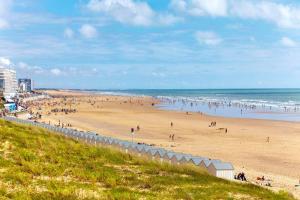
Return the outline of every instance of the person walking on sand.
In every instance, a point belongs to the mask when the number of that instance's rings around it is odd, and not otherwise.
[[[173,126],[173,122],[171,122],[170,126],[171,124],[171,129]]]
[[[133,143],[134,130],[134,128],[131,128],[131,131],[132,141]]]

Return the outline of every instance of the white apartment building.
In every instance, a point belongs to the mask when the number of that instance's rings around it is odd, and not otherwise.
[[[10,69],[0,66],[0,88],[3,92],[3,96],[6,98],[8,98],[16,96],[17,90],[18,84],[17,86],[16,71],[11,69]]]

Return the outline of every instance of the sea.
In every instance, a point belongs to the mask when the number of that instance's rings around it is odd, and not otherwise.
[[[148,96],[156,98],[160,100],[161,104],[157,105],[157,109],[169,110],[173,110],[187,112],[197,112],[215,116],[219,116],[235,118],[240,118],[263,119],[300,122],[300,89],[133,89],[129,90],[89,90],[89,92],[111,95],[140,96]]]

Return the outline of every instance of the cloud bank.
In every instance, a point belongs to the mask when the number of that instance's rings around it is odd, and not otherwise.
[[[300,28],[300,7],[293,5],[278,3],[270,1],[244,0],[209,0],[211,1],[203,0],[171,0],[170,7],[177,12],[196,17],[201,16],[224,17],[231,17],[244,19],[261,20],[267,21],[275,24],[280,27],[287,28]]]

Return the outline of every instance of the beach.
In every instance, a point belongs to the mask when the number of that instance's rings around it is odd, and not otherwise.
[[[294,185],[299,184],[300,174],[300,122],[292,122],[251,119],[231,118],[212,116],[194,112],[186,112],[161,110],[154,106],[159,104],[158,100],[150,97],[99,95],[79,92],[75,91],[51,90],[43,91],[57,98],[49,99],[41,101],[37,101],[29,107],[34,113],[38,112],[42,116],[39,121],[47,123],[64,125],[81,130],[92,131],[105,135],[123,139],[132,140],[132,136],[130,130],[139,126],[140,130],[135,132],[133,139],[136,142],[140,142],[152,144],[176,151],[232,162],[235,168],[235,172],[245,172],[247,179],[254,183],[257,182],[256,177],[265,177],[272,180],[270,189],[279,190],[284,189],[292,193],[300,199],[300,188]],[[73,112],[49,112],[56,108],[60,109],[63,108],[77,111]],[[211,122],[216,122],[216,126],[210,127]],[[169,136],[174,134],[174,140]]]

